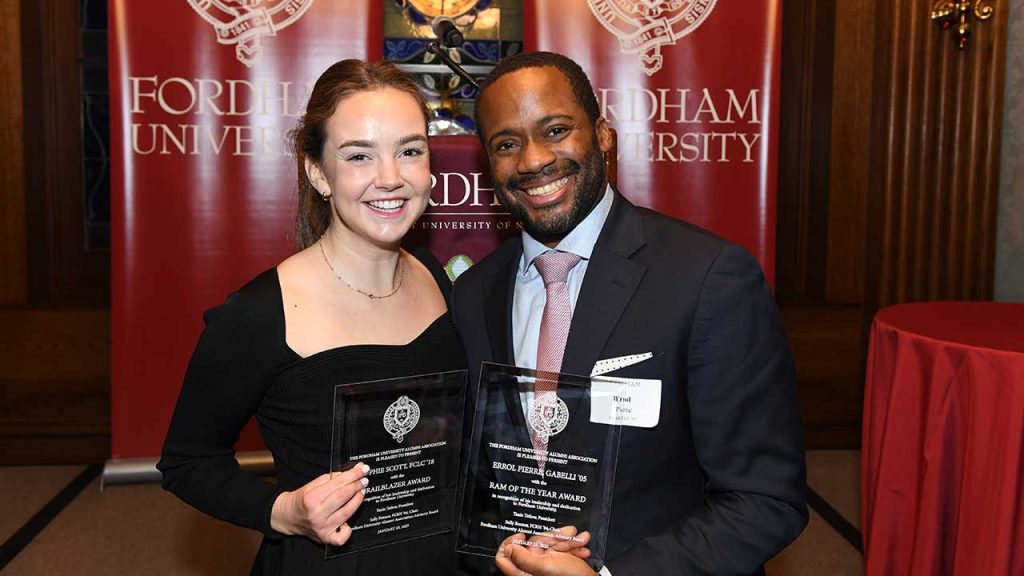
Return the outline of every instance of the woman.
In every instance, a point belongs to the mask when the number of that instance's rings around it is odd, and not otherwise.
[[[259,276],[205,315],[206,326],[191,360],[158,467],[164,474],[164,487],[203,512],[265,534],[253,570],[253,574],[449,574],[453,547],[449,534],[325,560],[324,544],[344,545],[352,533],[346,522],[361,504],[368,470],[362,466],[329,476],[334,385],[462,369],[466,361],[445,304],[449,283],[441,266],[426,253],[412,255],[400,249],[400,241],[426,208],[431,186],[427,140],[427,105],[414,82],[392,65],[348,60],[334,64],[318,79],[294,137],[298,171],[299,208],[296,236],[299,252]],[[276,462],[278,484],[272,485],[238,469],[232,448],[243,426],[254,414]]]

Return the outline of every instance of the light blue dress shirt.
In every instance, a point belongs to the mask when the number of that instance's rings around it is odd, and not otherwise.
[[[574,253],[582,258],[570,271],[567,280],[571,310],[574,310],[593,249],[610,210],[614,196],[609,186],[600,201],[581,223],[576,226],[554,249],[550,249],[524,231],[522,233],[523,252],[517,271],[512,308],[512,326],[513,346],[516,366],[535,369],[540,328],[546,297],[546,291],[541,276],[534,263],[534,259],[541,254],[552,250]],[[528,414],[532,401],[532,391],[524,399],[524,412]]]
[[[610,211],[614,199],[614,195],[609,185],[601,199],[588,216],[551,250],[524,231],[522,233],[523,252],[517,271],[512,308],[512,329],[515,366],[535,369],[540,328],[546,297],[546,291],[541,276],[533,262],[536,257],[550,250],[570,252],[580,256],[581,260],[570,270],[567,280],[571,310],[575,310],[576,303],[594,247]],[[524,414],[528,414],[533,402],[533,391],[523,393]],[[605,566],[600,572],[601,576],[612,576]]]

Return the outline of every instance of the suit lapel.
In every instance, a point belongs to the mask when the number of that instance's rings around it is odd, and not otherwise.
[[[509,251],[509,256],[495,263],[495,269],[488,284],[483,287],[481,295],[484,301],[483,306],[486,326],[493,362],[508,365],[514,364],[514,355],[511,336],[512,316],[512,300],[518,259],[522,252],[520,244],[517,240],[516,248]]]
[[[574,312],[562,365],[562,372],[589,376],[613,330],[635,292],[646,270],[645,266],[629,258],[645,244],[641,213],[637,209],[616,192],[615,200],[592,254]]]
[[[512,304],[519,259],[522,253],[521,241],[517,239],[511,247],[501,246],[502,255],[497,258],[486,282],[482,284],[480,295],[483,301],[484,320],[491,353],[490,361],[497,364],[514,365],[514,351],[512,343]],[[513,425],[512,430],[518,442],[525,446],[531,445],[528,426],[523,413],[521,400],[517,388],[509,386],[503,388],[501,395],[504,406]]]
[[[615,200],[593,251],[573,315],[562,364],[562,372],[584,376],[589,376],[601,352],[637,288],[646,270],[645,266],[629,258],[645,244],[641,213],[616,191]],[[521,243],[517,243],[506,257],[498,259],[482,292],[484,316],[493,362],[514,365],[511,324],[515,276],[522,251]],[[505,398],[513,421],[525,431],[526,423],[521,410],[511,409],[522,405],[517,393]],[[569,403],[570,413],[574,415],[580,399],[590,394],[584,394]]]

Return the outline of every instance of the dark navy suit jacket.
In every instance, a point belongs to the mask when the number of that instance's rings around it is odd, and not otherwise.
[[[653,429],[623,427],[605,562],[613,576],[761,574],[764,563],[797,537],[806,524],[804,452],[792,357],[773,296],[759,265],[747,251],[697,227],[631,204],[618,193],[596,244],[576,303],[561,372],[589,375],[597,360],[654,351],[655,358],[609,374],[662,380],[660,423]],[[511,239],[459,277],[452,292],[451,309],[466,350],[470,371],[469,407],[474,406],[475,374],[483,361],[514,364],[511,328],[511,308],[515,276],[522,251],[519,237]]]

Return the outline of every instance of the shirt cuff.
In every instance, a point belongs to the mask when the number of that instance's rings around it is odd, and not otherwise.
[[[607,566],[603,566],[599,573],[599,576],[612,576],[612,575]]]

